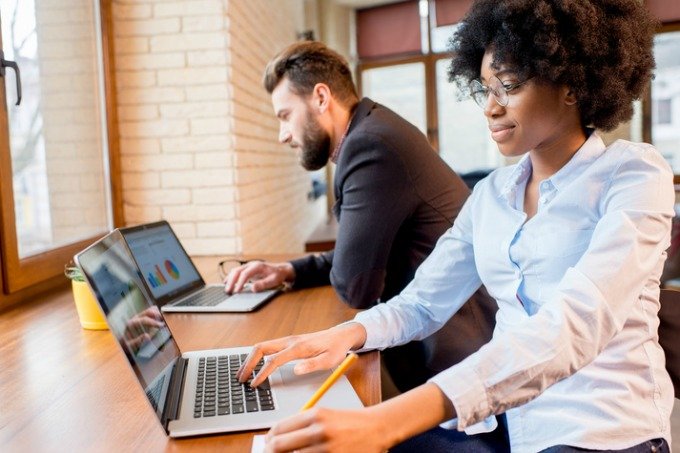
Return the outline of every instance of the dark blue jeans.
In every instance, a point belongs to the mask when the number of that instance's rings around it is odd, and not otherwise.
[[[464,432],[437,427],[413,437],[390,449],[390,453],[426,452],[431,453],[443,452],[470,453],[509,453],[510,449],[505,414],[498,416],[498,427],[492,432],[473,435],[468,435]]]
[[[443,452],[470,453],[502,453],[511,452],[505,414],[498,416],[498,426],[493,432],[474,435],[468,435],[464,432],[437,427],[409,439],[389,450],[392,453],[426,452],[431,453]],[[562,445],[553,446],[539,453],[670,453],[669,444],[663,439],[654,439],[623,450],[592,450]]]
[[[541,451],[540,453],[584,453],[588,452],[607,453],[670,453],[669,444],[663,439],[653,439],[623,450],[594,450],[562,445],[557,445]]]

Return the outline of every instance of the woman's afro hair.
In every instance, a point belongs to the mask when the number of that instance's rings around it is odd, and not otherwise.
[[[631,118],[633,111],[632,101],[641,97],[651,77],[654,68],[653,41],[656,23],[639,0],[478,0],[473,5],[451,40],[453,56],[449,71],[449,79],[465,91],[472,79],[479,78],[482,58],[486,50],[493,50],[494,66],[506,65],[515,70],[522,78],[535,77],[544,82],[568,86],[576,96],[583,126],[592,126],[607,131],[615,128],[618,124]]]

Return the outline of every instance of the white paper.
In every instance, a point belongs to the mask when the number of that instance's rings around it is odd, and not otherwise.
[[[253,440],[252,444],[251,453],[263,453],[265,450],[265,436],[266,435],[262,434],[261,435],[257,435],[253,436]]]

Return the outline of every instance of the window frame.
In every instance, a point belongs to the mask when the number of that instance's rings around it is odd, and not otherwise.
[[[364,71],[378,68],[403,65],[413,63],[423,63],[425,71],[425,95],[426,127],[427,131],[426,135],[432,147],[439,153],[439,132],[437,99],[436,82],[436,64],[438,60],[449,58],[449,55],[445,53],[414,54],[392,56],[380,58],[367,59],[359,62],[356,69],[356,75],[357,85],[359,93],[363,93],[362,80],[362,75]]]
[[[20,258],[18,252],[13,186],[11,154],[10,149],[5,87],[3,82],[0,86],[0,127],[4,132],[0,141],[0,268],[3,277],[0,283],[0,309],[20,297],[20,293],[35,286],[45,286],[45,282],[63,274],[64,267],[75,254],[109,231],[102,231],[98,235],[28,257]],[[101,32],[106,123],[107,127],[106,136],[108,147],[108,160],[110,171],[110,189],[113,226],[122,226],[123,219],[119,145],[117,129],[117,118],[114,67],[112,0],[99,0]],[[0,47],[2,43],[0,35]]]
[[[651,81],[650,81],[644,97],[642,100],[642,134],[644,142],[654,145],[652,138],[652,130],[654,126],[652,118],[653,114],[652,96],[651,95],[652,90]],[[657,30],[655,34],[660,34],[672,32],[680,32],[680,20],[676,21],[662,23],[661,27]],[[674,174],[674,184],[679,185],[680,183],[680,174]]]

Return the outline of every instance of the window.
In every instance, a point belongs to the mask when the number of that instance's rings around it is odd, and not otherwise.
[[[20,105],[14,105],[17,98],[15,72],[6,71],[0,94],[4,114],[0,114],[0,127],[3,131],[0,143],[0,190],[2,209],[2,265],[5,293],[14,292],[59,274],[75,252],[110,230],[113,224],[109,170],[109,151],[104,64],[105,50],[102,45],[101,19],[98,0],[65,0],[58,2],[38,2],[34,0],[0,0],[0,25],[4,58],[16,62],[20,70],[23,98]]]
[[[371,97],[392,110],[399,113],[406,119],[420,129],[423,133],[427,134],[427,124],[425,90],[425,66],[423,62],[415,62],[364,69],[361,74],[361,85],[363,93],[369,93]]]
[[[651,141],[670,163],[675,174],[680,174],[680,31],[670,31],[664,30],[655,37],[654,49],[656,62],[655,76],[651,86]]]
[[[472,100],[465,99],[447,79],[448,55],[448,42],[458,23],[472,2],[455,0],[421,0],[390,5],[392,15],[400,14],[399,27],[395,27],[393,22],[373,20],[366,27],[366,18],[384,17],[381,13],[385,6],[357,11],[358,48],[361,61],[359,65],[359,81],[362,94],[392,109],[415,125],[427,135],[433,147],[439,151],[443,159],[457,172],[464,173],[495,168],[504,163],[504,159],[498,152],[488,133],[485,120],[479,109]],[[420,49],[415,50],[413,38],[408,48],[399,48],[392,45],[381,45],[378,38],[393,34],[396,28],[402,36],[412,37],[418,35],[422,37]],[[368,44],[362,45],[363,40],[369,40]]]
[[[654,124],[672,124],[671,108],[672,104],[672,99],[659,99],[654,102],[655,106],[654,112]]]

